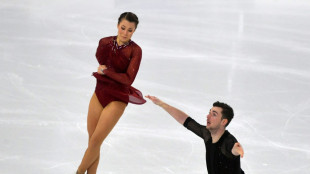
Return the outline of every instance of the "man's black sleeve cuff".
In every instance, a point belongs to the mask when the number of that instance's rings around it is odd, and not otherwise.
[[[193,120],[191,117],[188,117],[183,124],[185,128],[186,127],[187,127],[189,122]]]

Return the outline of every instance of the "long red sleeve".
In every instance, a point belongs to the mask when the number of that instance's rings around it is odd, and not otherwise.
[[[109,68],[103,71],[105,75],[118,82],[126,85],[130,85],[133,83],[138,72],[141,61],[142,56],[142,52],[141,48],[137,45],[135,44],[132,48],[132,57],[130,60],[130,62],[126,72],[122,73],[119,73],[115,72],[113,68]]]

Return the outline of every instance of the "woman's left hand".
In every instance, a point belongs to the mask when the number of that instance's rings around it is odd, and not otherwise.
[[[108,68],[107,67],[106,65],[99,65],[97,72],[99,74],[104,75],[104,72],[103,71]]]

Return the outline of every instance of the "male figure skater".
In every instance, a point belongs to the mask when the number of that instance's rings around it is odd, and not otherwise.
[[[243,157],[243,149],[234,136],[227,131],[226,128],[232,119],[234,115],[233,110],[230,106],[224,103],[219,102],[215,102],[209,112],[207,116],[207,125],[205,126],[201,125],[182,111],[172,106],[171,106],[157,98],[158,97],[147,95],[149,96],[145,96],[155,104],[161,107],[166,111],[177,121],[195,134],[203,139],[205,144],[206,150],[206,162],[207,166],[208,174],[245,174],[241,168],[240,163],[240,156]]]

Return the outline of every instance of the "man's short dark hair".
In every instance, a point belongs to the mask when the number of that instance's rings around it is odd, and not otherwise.
[[[234,117],[234,113],[233,110],[228,104],[217,101],[218,102],[213,103],[213,107],[218,107],[222,108],[222,119],[227,119],[228,121],[226,125],[224,126],[227,127],[233,118]]]

